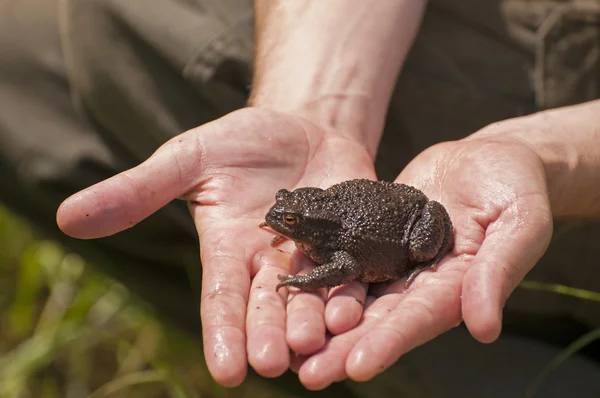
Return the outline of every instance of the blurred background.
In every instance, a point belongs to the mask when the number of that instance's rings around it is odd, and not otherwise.
[[[0,205],[0,397],[21,398],[39,398],[160,397],[279,397],[284,395],[266,382],[251,380],[234,389],[224,389],[213,382],[202,359],[201,341],[197,341],[158,317],[122,285],[96,272],[77,255],[64,250],[61,246],[40,236],[28,225]]]
[[[79,256],[66,250],[57,243],[43,238],[26,223],[0,205],[0,397],[24,398],[175,397],[282,397],[287,395],[266,379],[251,378],[237,388],[226,389],[217,385],[210,376],[203,361],[201,342],[162,319],[119,283],[96,271]],[[533,378],[523,396],[532,398],[538,390],[568,358],[578,352],[583,353],[600,340],[600,330],[592,330],[571,342]],[[565,294],[579,299],[597,302],[600,310],[600,293],[525,280],[519,289],[535,290],[542,294]]]
[[[237,388],[226,389],[217,385],[210,376],[203,361],[201,342],[163,320],[122,285],[96,271],[79,256],[66,250],[57,243],[43,238],[26,223],[0,205],[0,397],[21,398],[178,397],[284,397],[285,393],[265,379],[251,378]],[[523,397],[533,397],[569,357],[599,344],[600,330],[592,330],[571,342],[533,378]],[[578,299],[597,302],[600,310],[600,293],[528,281],[524,281],[519,289],[535,290],[542,294],[566,294]]]
[[[0,205],[0,398],[199,397],[274,397],[287,396],[269,380],[252,378],[236,389],[225,389],[213,383],[202,358],[201,340],[163,320],[123,285],[96,271],[97,267],[35,231]],[[405,94],[392,99],[391,126],[400,125],[407,115],[413,118],[408,126],[417,132],[414,151],[477,129],[493,121],[533,111],[538,93],[529,88],[530,70],[522,66],[539,62],[548,83],[544,90],[544,106],[551,107],[592,99],[598,81],[594,62],[579,62],[585,68],[575,90],[569,77],[579,59],[596,59],[597,22],[590,13],[583,26],[565,12],[565,20],[548,30],[542,47],[549,62],[541,62],[529,40],[544,18],[548,6],[564,9],[566,2],[545,1],[529,13],[523,6],[529,2],[513,1],[508,20],[527,38],[524,46],[492,29],[505,19],[499,9],[485,13],[493,23],[484,30],[479,22],[472,28],[453,22],[454,15],[465,22],[481,14],[486,2],[446,2],[450,12],[442,7],[413,51],[417,54],[398,86]],[[202,56],[195,57],[185,70],[198,73],[184,76],[167,65],[180,63],[179,56],[146,53],[151,47],[163,48],[162,37],[200,48],[200,41],[213,39],[213,27],[189,41],[189,29],[204,19],[204,4],[181,30],[173,30],[171,21],[180,13],[179,3],[210,3],[202,1],[177,1],[172,14],[152,8],[145,14],[146,2],[107,2],[138,12],[117,14],[111,7],[98,7],[98,1],[80,2],[73,37],[79,39],[82,65],[93,79],[101,114],[125,93],[142,104],[155,85],[129,87],[129,82],[145,76],[168,93],[181,87],[164,111],[168,119],[180,112],[187,115],[168,129],[148,120],[143,107],[121,124],[131,144],[116,163],[106,167],[103,154],[85,149],[80,172],[71,182],[35,172],[47,166],[45,156],[26,158],[31,167],[26,193],[18,180],[0,175],[2,186],[37,224],[56,229],[52,217],[56,205],[69,194],[139,162],[155,149],[147,137],[186,131],[178,125],[196,126],[245,104],[249,79],[250,44],[239,45],[245,50],[226,50],[227,56],[208,73]],[[24,143],[25,155],[45,153],[48,137],[61,136],[72,127],[76,137],[94,136],[72,107],[67,74],[63,66],[56,14],[56,0],[1,0],[0,38],[3,66],[11,88],[14,82],[25,82],[7,94],[5,124],[17,126],[14,137],[36,138]],[[531,328],[531,338],[541,338],[562,351],[545,365],[531,367],[531,382],[523,396],[533,396],[541,385],[565,369],[564,363],[577,352],[600,363],[600,329],[590,330],[584,325],[571,326],[562,318],[551,324],[542,313],[534,325],[531,312],[505,317],[506,328],[515,335]],[[535,276],[519,288],[523,303],[534,302],[553,306],[552,295],[568,295],[567,310],[587,302],[593,316],[600,313],[600,293],[534,282]],[[571,269],[577,260],[589,260],[593,267],[599,260],[596,253],[586,248],[599,237],[597,229],[583,229],[546,255],[556,259],[560,270]],[[175,317],[197,319],[191,301],[175,282],[159,296],[146,287],[146,297],[169,308],[182,309]],[[112,46],[108,38],[121,29],[132,46],[131,58],[143,66],[149,58],[158,66],[136,70],[140,75],[131,81],[120,74],[130,58],[114,56],[127,47]],[[410,160],[409,146],[383,140],[383,165],[389,169],[382,179],[393,179],[401,169],[398,147],[406,160]],[[147,231],[136,229],[121,233],[123,241],[131,240],[134,253],[139,241],[145,246],[150,239],[166,239],[160,222],[150,221]],[[373,393],[374,386],[362,384],[368,397],[400,396],[387,389],[391,384],[408,384],[398,373],[387,372],[389,384],[381,383],[381,390]],[[169,249],[185,237],[195,245],[197,237],[182,230],[180,235],[168,236]],[[57,152],[51,156],[61,168],[65,156],[60,145],[50,145]],[[425,384],[433,384],[431,375],[434,361],[427,356]],[[234,39],[241,44],[252,40],[242,26]],[[159,262],[153,264],[158,285],[164,284]],[[233,8],[227,16],[235,21],[244,10]],[[41,139],[21,133],[28,130],[44,132]],[[40,193],[56,195],[45,201],[34,201]],[[126,277],[137,280],[140,274],[134,266]],[[105,49],[96,56],[113,62],[97,62],[92,49]],[[216,95],[196,95],[206,87],[215,90]],[[140,257],[141,262],[161,251],[161,247]],[[184,270],[179,268],[177,281],[186,282]],[[567,271],[553,279],[571,281]],[[463,51],[465,44],[478,46],[476,51]],[[137,119],[146,128],[129,128]],[[479,381],[458,376],[458,383]],[[98,47],[85,44],[99,36]],[[464,95],[473,87],[478,88],[475,96]],[[141,38],[130,32],[153,32]],[[577,45],[567,46],[563,33]],[[499,383],[506,384],[506,379],[492,373]],[[445,54],[430,50],[443,45]],[[66,115],[64,126],[54,119]],[[121,15],[141,15],[128,21]],[[148,142],[141,154],[136,146]],[[215,32],[223,29],[220,23],[214,23]],[[113,242],[102,247],[120,248]],[[445,357],[456,363],[458,355]],[[454,363],[450,364],[459,373],[463,370]],[[481,353],[483,344],[472,350]],[[65,151],[70,156],[79,156],[76,152]],[[458,36],[449,40],[455,28]],[[197,265],[194,251],[191,262]],[[406,377],[414,381],[414,372]],[[225,1],[213,2],[224,7]]]

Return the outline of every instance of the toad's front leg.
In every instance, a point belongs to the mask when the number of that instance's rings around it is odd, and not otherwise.
[[[330,262],[319,266],[309,273],[305,275],[280,275],[278,276],[281,281],[276,287],[276,291],[285,286],[292,286],[304,290],[314,290],[324,287],[332,287],[344,284],[350,282],[359,276],[360,270],[356,259],[347,252],[343,251],[338,251],[333,254]]]

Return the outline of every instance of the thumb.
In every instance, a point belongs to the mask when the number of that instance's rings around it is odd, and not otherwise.
[[[132,227],[176,198],[182,196],[200,183],[203,173],[201,160],[203,153],[201,141],[203,126],[177,136],[165,143],[149,158],[139,165],[79,192],[66,199],[60,206],[57,212],[57,222],[60,229],[66,234],[76,238],[85,239],[104,237]]]
[[[508,207],[504,209],[498,219],[488,226],[484,240],[463,279],[462,306],[463,319],[472,336],[483,343],[495,341],[500,334],[502,323],[502,310],[508,297],[545,252],[550,242],[552,231],[552,220],[548,199],[541,194],[525,199],[517,199]]]

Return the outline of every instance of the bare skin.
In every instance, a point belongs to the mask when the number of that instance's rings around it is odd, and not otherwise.
[[[552,231],[552,217],[600,218],[600,136],[597,117],[600,111],[600,101],[505,121],[490,126],[461,141],[440,144],[426,150],[411,162],[398,178],[398,182],[418,184],[429,197],[441,199],[455,221],[456,241],[453,255],[443,260],[437,273],[422,273],[407,292],[399,282],[382,289],[368,291],[362,323],[351,331],[333,337],[323,349],[310,357],[296,358],[293,364],[303,383],[310,389],[321,389],[338,380],[348,378],[358,381],[369,380],[387,368],[405,353],[464,321],[471,334],[482,342],[492,342],[499,336],[502,323],[502,309],[507,298],[544,253],[549,243]]]
[[[248,362],[264,376],[273,377],[282,374],[289,366],[288,345],[301,352],[314,352],[324,345],[325,325],[321,322],[304,322],[307,316],[322,319],[323,309],[315,312],[310,302],[295,309],[293,305],[288,306],[287,324],[302,324],[295,335],[286,334],[286,306],[287,296],[284,292],[276,293],[277,275],[290,273],[292,264],[287,261],[274,261],[283,254],[269,246],[271,233],[256,228],[273,202],[274,187],[284,186],[290,189],[300,186],[324,184],[328,185],[356,177],[374,178],[372,162],[368,152],[353,140],[339,135],[328,134],[306,119],[281,114],[265,109],[244,109],[176,137],[166,143],[147,161],[136,167],[78,193],[65,201],[58,211],[58,225],[68,234],[79,238],[88,239],[109,235],[130,228],[175,198],[180,198],[189,202],[201,241],[203,274],[201,312],[206,359],[215,379],[225,385],[237,385],[244,379]],[[275,140],[270,131],[286,131]],[[271,146],[266,152],[264,144],[268,141]]]
[[[416,35],[425,7],[425,0],[385,0],[374,2],[356,2],[349,8],[346,0],[285,2],[278,0],[256,0],[255,5],[257,20],[257,46],[254,87],[250,102],[253,106],[269,108],[304,116],[322,128],[328,134],[348,135],[361,145],[371,157],[371,163],[351,178],[360,178],[359,174],[374,176],[372,161],[379,145],[387,109],[396,78]],[[294,294],[287,302],[286,341],[294,352],[307,355],[315,352],[325,345],[325,332],[342,333],[353,328],[360,320],[368,286],[357,281],[327,292],[322,289],[317,294],[303,293]],[[322,169],[322,181],[313,186],[325,188],[341,180]],[[300,270],[306,274],[313,266],[301,258],[292,273]]]
[[[507,297],[545,250],[552,230],[552,216],[600,217],[600,192],[596,190],[600,168],[597,121],[600,101],[585,105],[500,123],[461,141],[434,146],[417,157],[397,179],[420,187],[429,197],[442,201],[455,221],[456,237],[455,250],[435,273],[422,273],[405,294],[401,283],[368,295],[365,285],[356,283],[317,294],[298,293],[288,303],[286,292],[274,293],[278,274],[293,272],[292,265],[310,270],[311,264],[269,247],[269,233],[256,234],[257,227],[273,199],[269,189],[284,180],[290,188],[323,182],[321,169],[340,180],[362,174],[369,178],[370,159],[365,150],[340,136],[332,140],[309,122],[262,110],[241,111],[172,139],[143,164],[72,196],[58,211],[58,225],[70,235],[86,239],[105,236],[130,227],[178,196],[190,201],[203,247],[204,282],[201,308],[206,347],[222,346],[207,360],[222,384],[233,384],[243,374],[247,360],[267,377],[279,374],[291,365],[298,368],[301,381],[310,389],[320,389],[340,379],[368,380],[389,366],[404,353],[464,321],[474,337],[486,343],[495,340],[501,330],[502,308]],[[289,134],[275,143],[282,149],[293,148],[298,157],[280,157],[280,151],[265,151],[254,142],[266,130],[264,125],[286,127]],[[306,362],[280,355],[289,348],[306,357]],[[325,330],[337,335],[326,344]],[[465,180],[475,189],[465,190]],[[236,139],[219,139],[223,134]],[[565,127],[574,134],[563,134]],[[242,165],[235,159],[247,159]]]
[[[286,296],[262,293],[274,291],[277,274],[288,273],[289,269],[280,269],[272,276],[274,267],[290,267],[263,255],[269,240],[255,230],[272,200],[274,187],[294,188],[299,185],[328,186],[347,179],[374,177],[372,160],[378,145],[391,92],[398,73],[418,29],[425,2],[409,0],[382,0],[372,4],[361,2],[348,8],[346,0],[302,0],[291,2],[276,0],[256,0],[257,49],[254,81],[250,104],[254,109],[238,112],[183,134],[167,142],[146,163],[68,198],[58,211],[58,223],[65,232],[75,237],[92,238],[113,234],[138,222],[176,197],[190,201],[190,208],[198,229],[202,253],[203,281],[201,303],[205,356],[209,370],[217,382],[228,387],[239,385],[246,376],[248,363],[261,375],[273,378],[289,368],[289,357],[280,354],[291,348],[299,352],[315,352],[325,343],[324,300],[315,297],[299,297],[286,307]],[[366,287],[357,284],[349,287],[347,295],[340,295],[329,301],[330,308],[354,306],[351,318],[336,311],[327,318],[332,330],[340,332],[349,329],[359,321],[361,308],[355,299],[364,300]],[[280,255],[273,248],[270,253]]]
[[[258,46],[256,74],[251,107],[174,137],[142,164],[72,196],[58,210],[57,221],[62,230],[72,236],[87,239],[111,235],[136,224],[175,198],[187,200],[198,230],[202,252],[203,278],[201,306],[205,355],[210,372],[219,384],[235,387],[245,379],[248,363],[261,375],[274,378],[290,366],[299,369],[301,382],[315,390],[342,379],[368,380],[387,367],[402,354],[464,320],[475,339],[491,342],[500,334],[503,301],[544,251],[551,232],[551,210],[556,215],[600,215],[600,199],[586,187],[597,186],[600,158],[596,152],[598,103],[559,114],[550,124],[545,117],[518,120],[491,127],[468,140],[436,146],[418,156],[397,180],[421,188],[431,199],[441,201],[456,221],[456,248],[452,257],[441,264],[436,273],[421,273],[405,294],[400,286],[391,285],[386,291],[367,294],[368,285],[355,283],[315,294],[276,292],[277,275],[310,270],[311,264],[301,257],[270,248],[268,231],[256,231],[272,201],[275,189],[308,186],[325,187],[347,179],[374,178],[373,158],[379,142],[391,90],[418,26],[425,2],[388,0],[357,3],[356,7],[347,7],[346,0],[306,0],[291,2],[257,0]],[[558,145],[581,154],[582,163],[566,169],[568,175],[553,175],[552,163],[566,160],[551,150]],[[558,123],[570,128],[568,138],[581,137],[575,144],[553,134],[519,136],[535,127],[546,134]],[[468,149],[507,165],[499,171],[481,157],[468,157]],[[301,355],[300,360],[285,355],[289,348]],[[473,189],[457,191],[468,180]],[[326,330],[335,335],[326,346]],[[515,201],[513,195],[526,193],[523,200]],[[475,184],[471,181],[491,181],[495,184]],[[546,190],[556,193],[550,203]]]

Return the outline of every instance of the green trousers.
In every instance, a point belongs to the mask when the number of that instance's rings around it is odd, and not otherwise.
[[[92,241],[79,241],[62,236],[55,223],[56,207],[69,195],[143,161],[172,136],[245,106],[251,80],[254,32],[252,0],[0,0],[0,201],[33,223],[37,228],[85,256],[98,268],[118,279],[166,317],[189,330],[199,334],[198,301],[200,270],[197,235],[184,203],[174,202],[135,227],[115,236]],[[380,179],[394,179],[408,161],[432,144],[464,137],[493,122],[546,109],[588,101],[600,97],[600,1],[505,0],[431,0],[415,44],[399,78],[390,104],[383,140],[375,162]],[[453,331],[403,357],[397,366],[368,384],[345,383],[337,387],[357,396],[410,396],[413,387],[426,392],[425,396],[472,396],[455,381],[484,368],[482,355],[494,356],[510,370],[525,364],[512,362],[499,347],[523,343],[513,338],[528,336],[547,343],[563,344],[587,329],[600,326],[599,305],[556,295],[517,290],[506,305],[506,335],[495,346],[476,345],[463,330]],[[600,291],[600,224],[582,222],[558,224],[552,246],[527,278]],[[431,382],[435,368],[445,375]],[[458,354],[463,365],[446,361]],[[587,377],[586,371],[576,371],[577,377]]]

